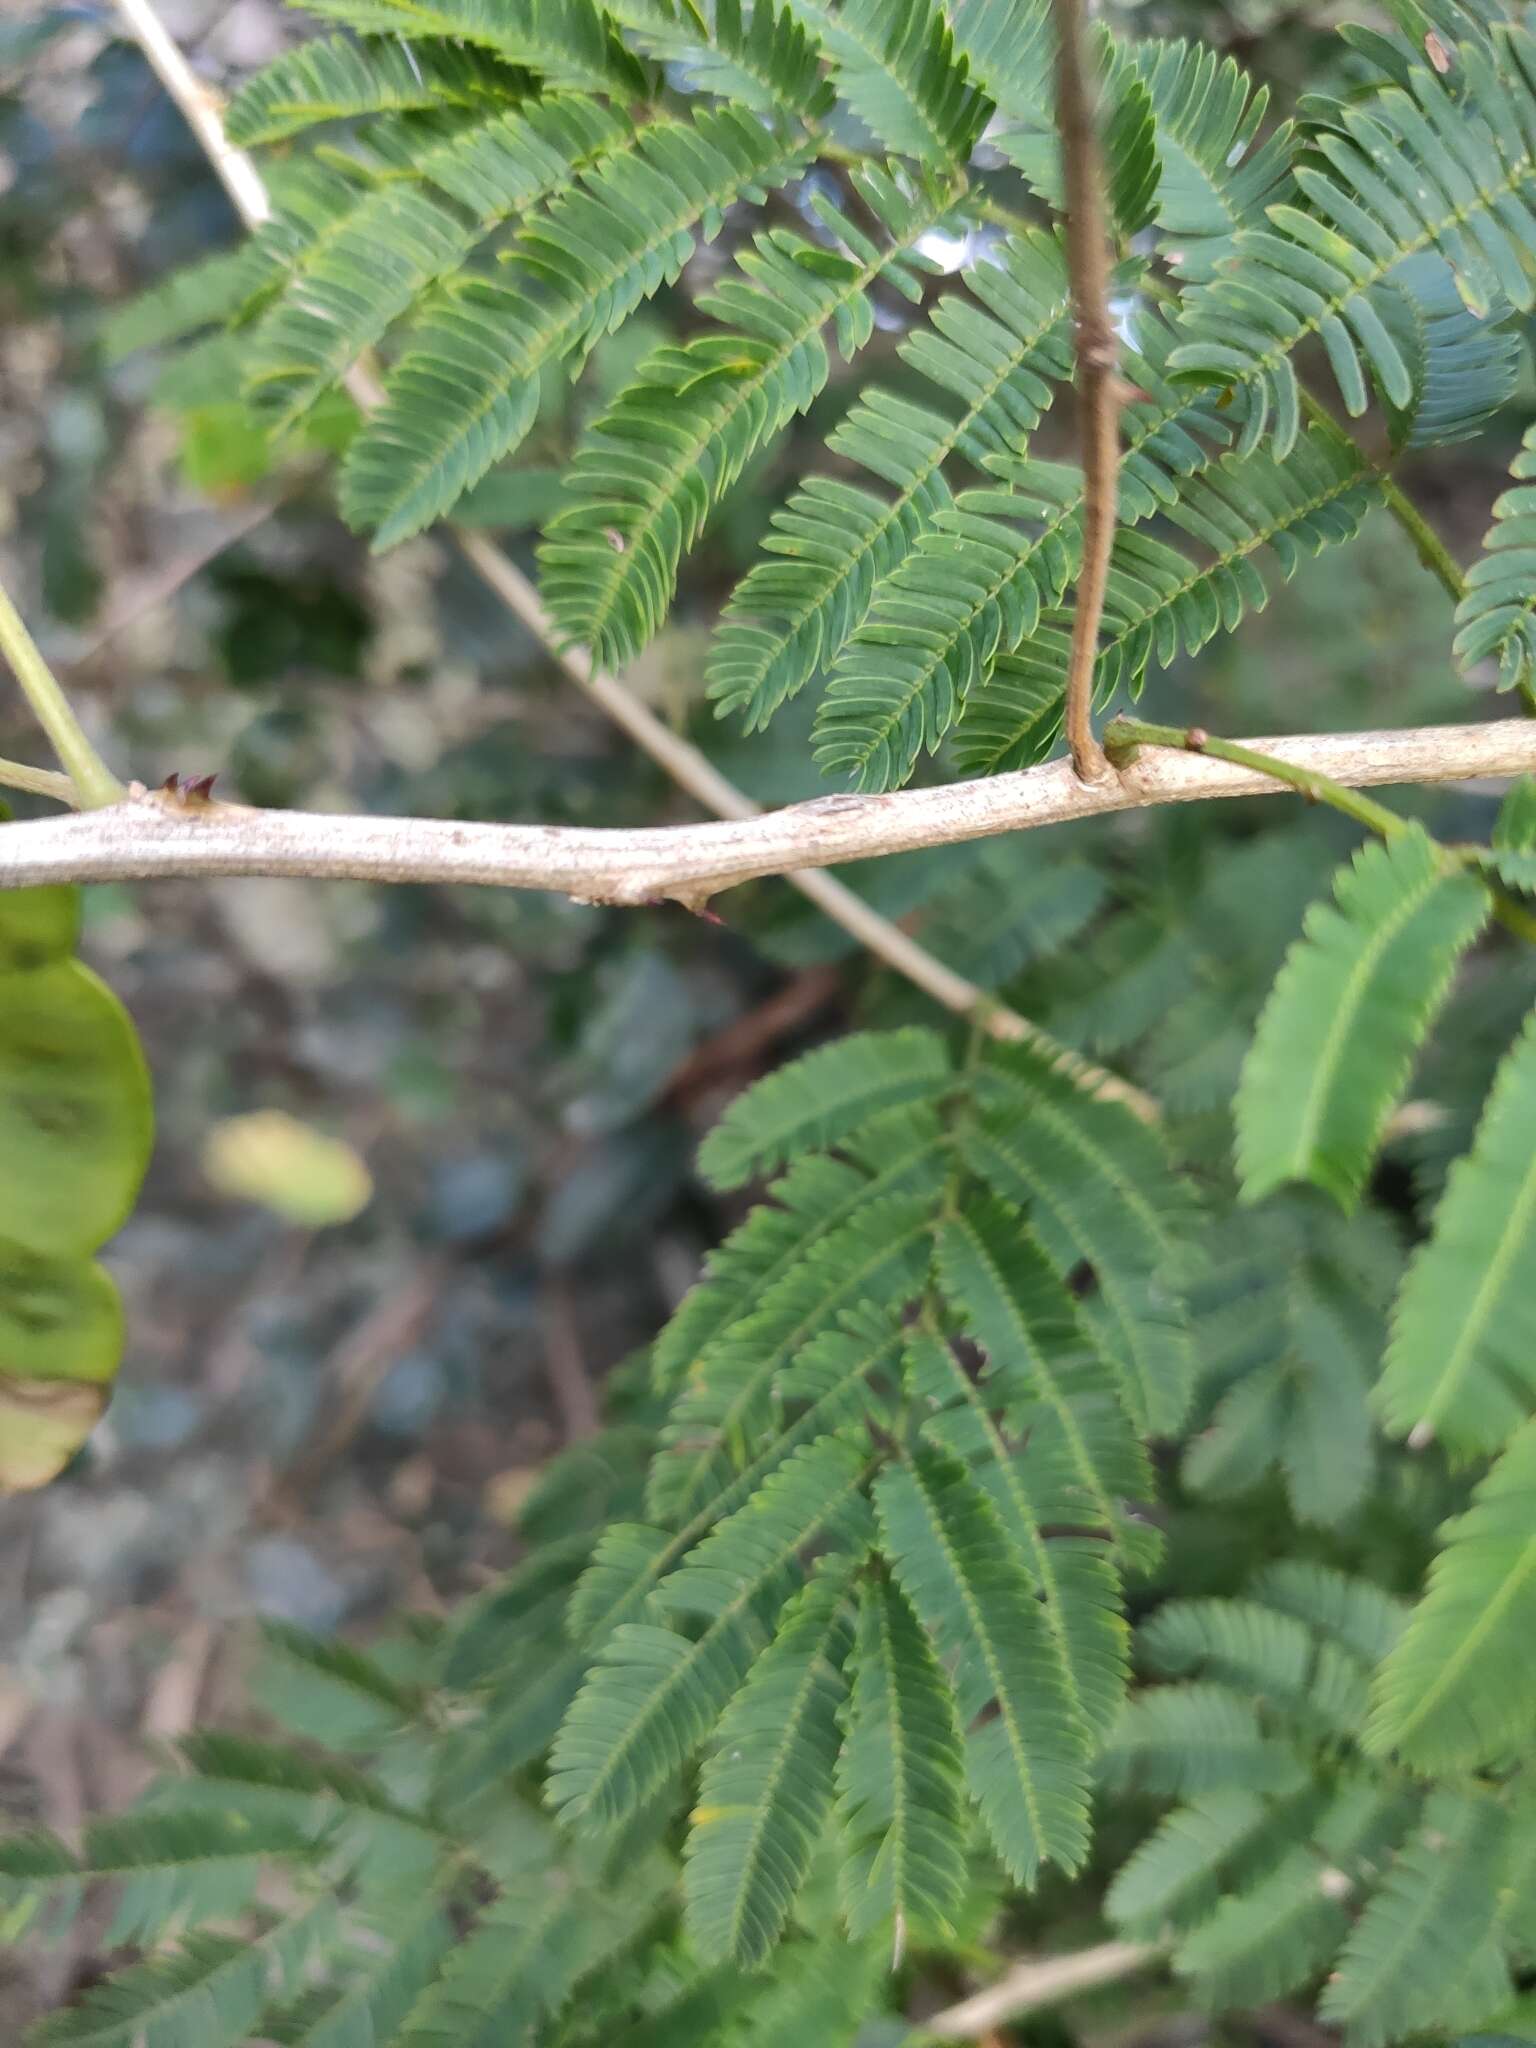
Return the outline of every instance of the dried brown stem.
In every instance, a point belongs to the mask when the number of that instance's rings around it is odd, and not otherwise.
[[[1073,765],[1080,780],[1095,783],[1108,775],[1109,767],[1092,727],[1093,690],[1099,628],[1107,586],[1116,519],[1120,399],[1116,339],[1109,308],[1110,259],[1101,156],[1087,79],[1082,0],[1052,0],[1057,42],[1057,122],[1065,194],[1067,259],[1074,317],[1078,430],[1083,478],[1083,545],[1077,584],[1064,722]]]

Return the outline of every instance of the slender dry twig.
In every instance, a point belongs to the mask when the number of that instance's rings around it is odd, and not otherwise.
[[[997,1983],[952,2006],[924,2022],[912,2038],[916,2041],[979,2039],[1004,2022],[1089,1989],[1132,1975],[1154,1964],[1164,1952],[1152,1945],[1113,1942],[1059,1956],[1020,1963]]]
[[[516,565],[482,535],[456,529],[453,536],[467,561],[508,608],[557,659],[568,676],[674,781],[718,817],[735,820],[755,816],[757,807],[696,748],[662,722],[614,677],[597,667],[585,650],[560,646],[534,588]],[[1036,1043],[1060,1055],[1049,1035],[945,964],[830,875],[784,869],[785,878],[861,946],[954,1014],[982,1016],[994,1037]],[[169,96],[184,114],[245,223],[256,227],[270,217],[270,203],[254,161],[227,141],[217,96],[198,81],[149,0],[116,0],[119,10]],[[1157,1113],[1149,1098],[1087,1061],[1072,1061],[1081,1079],[1103,1096],[1125,1100],[1145,1116]],[[377,405],[381,394],[366,366],[357,364],[346,377],[347,389],[364,410]]]
[[[1109,768],[1092,728],[1093,689],[1099,627],[1107,587],[1116,520],[1120,398],[1115,332],[1109,310],[1110,261],[1101,159],[1086,77],[1082,0],[1052,0],[1057,44],[1057,124],[1064,180],[1067,260],[1074,317],[1078,430],[1083,478],[1083,534],[1064,715],[1065,730],[1075,771],[1081,780],[1094,783],[1108,776]]]
[[[109,605],[105,620],[71,658],[67,666],[71,673],[94,661],[110,643],[146,617],[166,606],[187,582],[271,518],[282,502],[281,492],[253,498],[238,507],[224,524],[210,528],[202,538],[161,568],[136,580]]]
[[[1286,792],[1272,771],[1202,753],[1148,747],[1116,775],[1086,785],[1064,759],[1010,775],[880,795],[830,797],[734,820],[630,830],[266,811],[140,788],[109,808],[8,826],[0,834],[0,889],[42,883],[254,875],[408,883],[482,884],[558,892],[585,901],[640,906],[670,899],[698,909],[719,892],[746,881],[806,868],[972,840],[1149,806]],[[1513,718],[1488,724],[1257,739],[1251,750],[1347,788],[1536,773],[1536,722]]]

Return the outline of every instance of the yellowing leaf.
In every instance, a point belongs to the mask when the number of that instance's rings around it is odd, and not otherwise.
[[[80,1448],[104,1410],[109,1394],[105,1387],[70,1380],[24,1380],[0,1379],[0,1491],[23,1491],[43,1486],[56,1476]]]
[[[366,1165],[353,1147],[319,1132],[282,1111],[268,1110],[226,1120],[213,1128],[204,1150],[203,1166],[208,1179],[222,1194],[257,1202],[298,1227],[316,1229],[347,1223],[360,1213],[372,1199],[373,1183]]]

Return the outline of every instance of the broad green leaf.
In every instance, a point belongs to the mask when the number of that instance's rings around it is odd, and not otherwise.
[[[121,1226],[132,1206],[147,1164],[152,1128],[149,1083],[137,1039],[123,1007],[93,973],[73,961],[60,960],[4,981],[0,1013],[0,1237],[37,1254],[56,1257],[92,1252]]]

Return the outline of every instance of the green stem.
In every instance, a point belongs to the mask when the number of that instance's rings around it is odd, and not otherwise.
[[[83,809],[101,808],[122,800],[126,792],[91,745],[59,685],[6,592],[0,586],[0,646],[72,786],[76,803]]]
[[[51,798],[72,806],[76,801],[74,785],[68,776],[49,770],[36,768],[0,757],[0,785]]]
[[[1311,800],[1327,804],[1387,839],[1409,830],[1407,821],[1374,800],[1315,771],[1205,733],[1201,728],[1176,728],[1119,717],[1105,732],[1105,749],[1117,767],[1132,758],[1139,745],[1157,746],[1207,755],[1253,770],[1297,790]]]
[[[1373,462],[1386,507],[1409,539],[1420,562],[1435,576],[1455,604],[1467,593],[1464,575],[1438,534],[1397,483],[1386,472],[1384,464]],[[1310,422],[1338,444],[1360,454],[1359,443],[1316,396],[1303,388],[1301,395],[1303,411]]]

